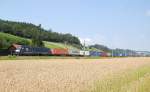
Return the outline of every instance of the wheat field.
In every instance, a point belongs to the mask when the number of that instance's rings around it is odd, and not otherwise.
[[[140,57],[142,58],[125,58],[103,59],[49,59],[29,60],[0,60],[0,92],[150,92],[150,58],[146,58]]]

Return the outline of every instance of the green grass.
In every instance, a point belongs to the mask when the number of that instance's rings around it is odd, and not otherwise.
[[[100,80],[95,82],[95,87],[89,92],[150,92],[150,65],[146,65],[148,66],[144,66],[139,68],[135,70],[131,70],[121,73],[111,75],[107,77],[103,80]]]
[[[3,44],[2,48],[0,48],[1,49],[7,49],[10,45],[14,43],[18,44],[22,44],[26,45],[24,44],[29,45],[30,43],[31,42],[27,39],[20,37],[9,34],[0,32],[0,40],[2,44],[3,42]]]
[[[77,48],[71,45],[66,44],[68,45],[63,44],[65,43],[60,43],[50,42],[44,41],[45,47],[50,48],[64,48],[73,49],[77,49]]]
[[[72,56],[74,57],[70,56],[13,56],[9,55],[7,56],[0,56],[0,60],[22,60],[35,59],[108,59],[113,57],[86,57]]]
[[[9,55],[7,56],[0,56],[0,60],[27,60],[32,59],[30,60],[35,59],[62,59],[65,58],[63,59],[72,58],[72,57],[58,56],[13,56]]]

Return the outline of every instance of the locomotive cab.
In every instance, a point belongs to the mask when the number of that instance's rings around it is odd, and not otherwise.
[[[19,55],[21,50],[21,45],[13,44],[9,47],[9,49],[11,53],[11,55]]]

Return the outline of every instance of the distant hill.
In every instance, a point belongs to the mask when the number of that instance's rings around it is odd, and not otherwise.
[[[40,36],[43,41],[56,42],[62,43],[69,44],[79,47],[81,46],[80,40],[78,39],[79,38],[70,34],[66,34],[54,32],[50,31],[52,30],[47,30],[42,28],[41,25],[38,25],[38,26],[31,23],[19,22],[9,21],[1,20],[0,18],[0,32],[2,32],[10,34],[21,37],[25,38],[29,38],[30,39],[35,36],[35,35],[40,34]]]
[[[89,46],[89,49],[93,49],[94,47],[94,49],[101,50],[105,52],[111,52],[111,49],[106,46],[98,44],[93,45]]]

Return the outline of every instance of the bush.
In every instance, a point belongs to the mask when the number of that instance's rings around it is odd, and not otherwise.
[[[8,55],[8,58],[11,59],[16,59],[16,55]]]

